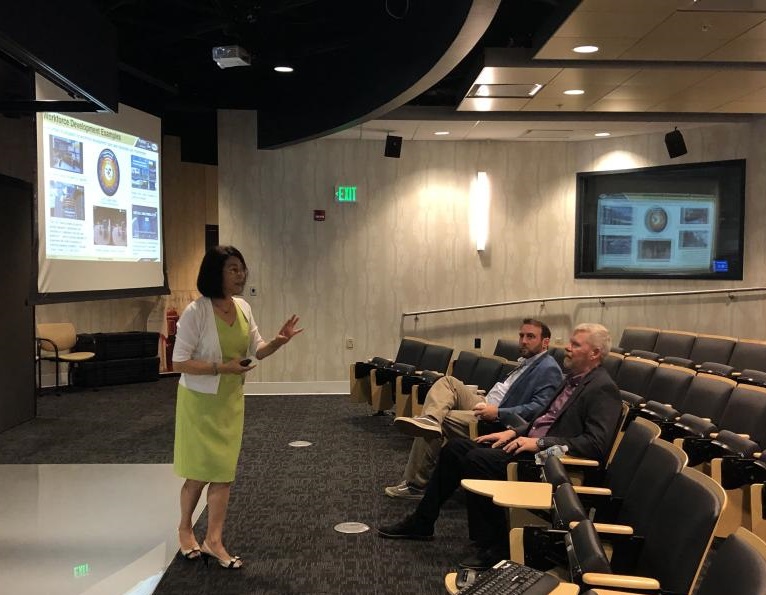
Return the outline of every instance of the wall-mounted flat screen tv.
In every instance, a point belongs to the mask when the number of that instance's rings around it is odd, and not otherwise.
[[[575,278],[667,278],[739,280],[743,278],[745,188],[746,160],[724,161],[666,166],[627,170],[577,173]]]

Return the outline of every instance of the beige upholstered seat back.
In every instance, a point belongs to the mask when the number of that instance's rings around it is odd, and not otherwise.
[[[42,350],[53,353],[55,349],[51,342],[55,344],[60,353],[69,351],[73,348],[76,342],[76,333],[73,323],[63,322],[65,323],[41,323],[37,325],[37,337],[46,340],[41,342],[41,346]]]

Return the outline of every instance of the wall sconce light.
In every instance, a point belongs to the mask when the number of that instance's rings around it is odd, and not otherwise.
[[[476,251],[485,251],[488,238],[489,226],[489,215],[490,193],[489,182],[487,173],[480,171],[474,181],[470,199],[470,222],[471,234],[476,244]]]

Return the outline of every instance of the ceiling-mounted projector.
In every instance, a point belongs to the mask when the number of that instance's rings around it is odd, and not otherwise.
[[[212,53],[212,57],[219,67],[223,69],[232,67],[247,66],[251,65],[251,59],[249,54],[245,49],[235,45],[230,46],[218,46],[213,48]]]

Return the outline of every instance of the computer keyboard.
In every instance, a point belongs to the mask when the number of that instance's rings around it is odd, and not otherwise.
[[[559,582],[555,577],[535,569],[508,561],[503,561],[479,575],[473,584],[459,591],[459,595],[548,595],[558,586]]]

